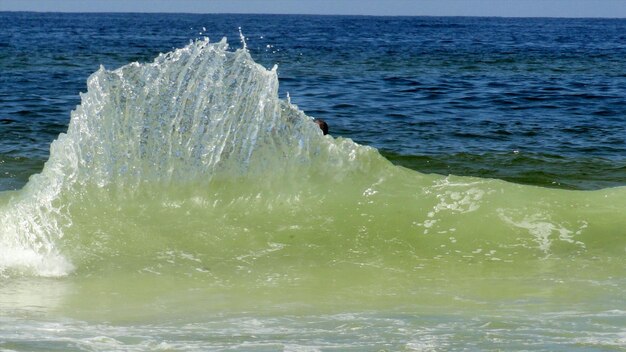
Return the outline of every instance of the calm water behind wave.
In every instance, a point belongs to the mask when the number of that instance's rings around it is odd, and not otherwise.
[[[0,189],[19,189],[31,174],[39,171],[48,154],[49,143],[66,130],[70,112],[79,102],[78,92],[85,91],[85,79],[102,64],[111,69],[133,61],[150,61],[158,54],[186,44],[193,38],[208,36],[214,41],[228,35],[230,43],[237,43],[237,28],[241,26],[254,59],[268,67],[278,63],[282,96],[289,92],[293,102],[310,115],[328,120],[332,134],[379,148],[391,161],[423,172],[500,178],[516,182],[577,189],[590,189],[626,185],[626,20],[588,19],[406,18],[319,16],[145,14],[45,14],[0,12]]]

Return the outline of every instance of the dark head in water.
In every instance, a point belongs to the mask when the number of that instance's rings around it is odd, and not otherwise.
[[[314,122],[319,126],[323,133],[323,135],[327,135],[329,130],[328,127],[328,125],[324,120],[320,119],[315,119]]]

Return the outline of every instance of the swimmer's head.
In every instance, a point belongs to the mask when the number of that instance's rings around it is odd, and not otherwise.
[[[324,120],[320,119],[315,119],[314,121],[319,127],[322,130],[323,134],[323,135],[327,135],[329,130],[328,127],[328,125]]]

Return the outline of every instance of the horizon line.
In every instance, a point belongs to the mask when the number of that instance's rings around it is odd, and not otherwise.
[[[412,17],[434,17],[473,18],[501,18],[524,19],[600,19],[621,20],[626,19],[626,17],[608,17],[598,16],[594,17],[576,16],[565,17],[541,16],[523,16],[477,15],[385,15],[359,14],[333,14],[311,13],[265,13],[243,12],[169,12],[149,11],[145,12],[127,11],[48,11],[26,10],[0,10],[0,13],[29,13],[52,14],[139,14],[186,15],[248,15],[271,16],[330,16],[357,17],[401,17],[405,18]]]

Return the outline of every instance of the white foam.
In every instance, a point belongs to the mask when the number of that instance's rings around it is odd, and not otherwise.
[[[5,275],[10,271],[31,274],[43,277],[59,277],[66,276],[74,270],[74,266],[65,258],[59,254],[51,253],[43,255],[31,249],[23,248],[12,248],[4,246],[0,246],[0,253],[3,253],[0,257],[0,276]]]
[[[575,230],[568,228],[567,224],[563,224],[553,220],[546,214],[537,213],[529,215],[525,214],[519,220],[515,220],[513,215],[509,214],[503,209],[498,209],[498,216],[505,222],[515,227],[525,230],[531,235],[533,240],[538,246],[538,248],[546,254],[550,254],[550,250],[554,242],[559,241],[574,244],[583,249],[585,248],[585,243],[575,240],[575,236],[581,234],[588,225],[585,221],[580,222],[579,227]]]

